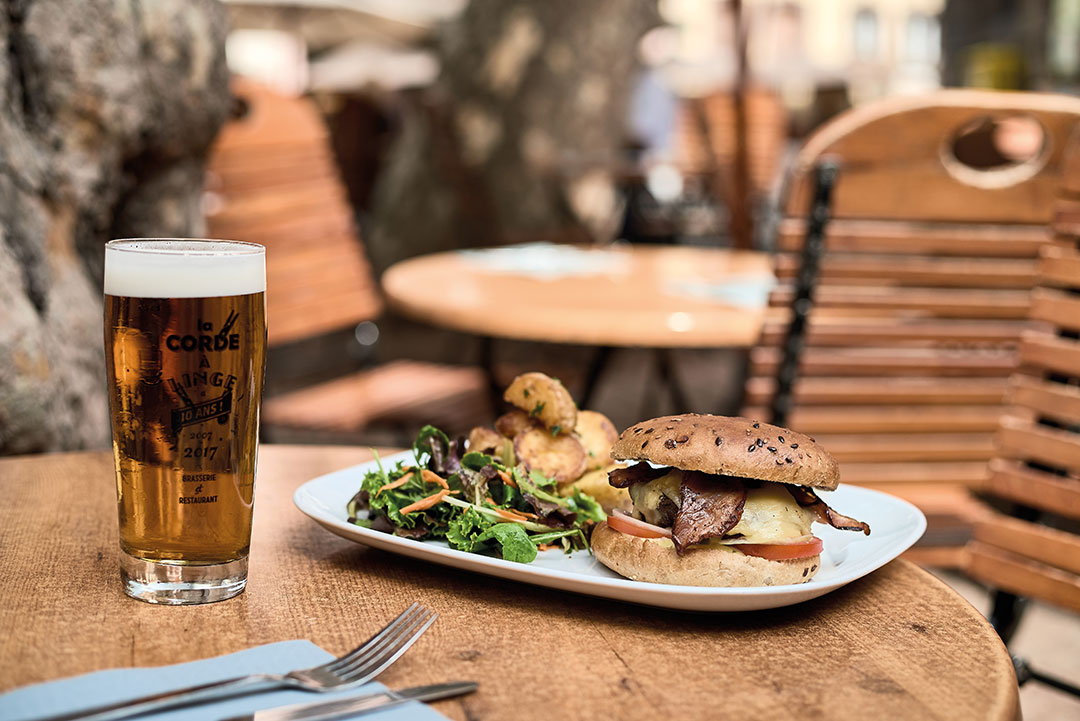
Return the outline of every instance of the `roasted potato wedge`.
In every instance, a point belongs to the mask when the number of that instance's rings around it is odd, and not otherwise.
[[[560,434],[568,434],[574,429],[577,419],[577,407],[570,393],[559,381],[539,372],[529,372],[516,377],[504,393],[503,399],[526,412],[530,417],[538,420],[550,431]]]
[[[504,438],[497,432],[493,429],[481,426],[477,426],[472,429],[468,436],[468,450],[484,453],[490,453],[499,449]]]
[[[514,409],[497,418],[494,425],[497,432],[502,436],[506,438],[512,439],[522,432],[531,428],[537,425],[528,415],[525,411],[518,409]]]
[[[511,467],[517,463],[512,439],[504,437],[494,430],[481,426],[476,426],[470,432],[468,438],[468,451],[474,451],[488,454],[496,458],[506,466]]]
[[[616,464],[610,464],[599,469],[590,471],[575,481],[559,484],[559,493],[563,496],[570,496],[576,488],[596,499],[607,513],[611,513],[615,509],[620,509],[628,511],[632,510],[632,501],[627,489],[612,487],[608,481],[608,472],[620,466]]]
[[[587,457],[586,451],[577,438],[571,435],[555,435],[551,431],[539,428],[533,428],[520,433],[514,440],[514,448],[518,461],[525,466],[526,471],[537,470],[545,476],[561,482],[570,481],[581,476],[585,470]]]
[[[579,410],[577,417],[577,423],[574,430],[586,451],[587,457],[587,470],[591,471],[609,466],[611,462],[610,455],[611,448],[618,436],[618,432],[611,421],[604,414],[589,410]]]

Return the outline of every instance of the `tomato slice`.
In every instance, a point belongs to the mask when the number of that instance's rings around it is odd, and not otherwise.
[[[812,537],[810,541],[796,544],[741,544],[732,546],[746,554],[772,560],[783,560],[809,557],[819,554],[823,548],[823,543],[820,538]]]
[[[670,529],[663,528],[643,521],[620,512],[616,512],[608,515],[607,522],[612,529],[629,535],[646,538],[671,538],[671,533]]]

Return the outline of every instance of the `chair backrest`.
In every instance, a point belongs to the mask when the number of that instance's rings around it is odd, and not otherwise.
[[[1011,404],[996,435],[996,456],[990,464],[990,475],[985,491],[1010,503],[1015,517],[993,516],[978,521],[969,551],[968,572],[976,578],[1005,591],[1039,599],[1080,612],[1080,474],[1080,222],[1080,136],[1078,132],[1055,211],[1053,240],[1041,250],[1031,312],[1032,318],[1049,324],[1049,331],[1025,333],[1020,346],[1021,371],[1011,378],[1008,400]]]
[[[354,328],[358,322],[372,319],[381,311],[381,300],[356,230],[353,213],[335,163],[325,124],[310,99],[286,97],[242,79],[233,80],[233,93],[246,107],[246,113],[226,125],[211,150],[207,180],[207,225],[211,236],[252,241],[267,246],[267,311],[270,348],[319,337],[329,332]]]
[[[1046,244],[1069,131],[1080,118],[1080,99],[1050,95],[953,90],[916,98],[894,98],[850,111],[820,129],[802,148],[787,184],[778,236],[777,273],[781,283],[772,297],[773,313],[752,356],[744,413],[764,418],[771,401],[802,243],[812,188],[811,169],[822,158],[835,157],[840,164],[819,278],[788,425],[818,436],[841,462],[843,481],[877,486],[900,495],[938,488],[983,487],[1009,375],[1017,366],[1021,332],[1038,324],[1027,319],[1040,248]],[[1021,163],[1009,160],[1025,148],[1035,155]]]
[[[732,202],[733,167],[737,140],[736,136],[734,99],[730,93],[715,93],[704,97],[686,100],[680,106],[676,126],[676,153],[683,171],[689,175],[710,176],[710,184],[721,193],[725,202]],[[783,104],[775,93],[761,88],[751,88],[746,95],[747,135],[749,171],[752,190],[759,196],[765,196],[773,185],[780,168],[787,136],[788,120]]]

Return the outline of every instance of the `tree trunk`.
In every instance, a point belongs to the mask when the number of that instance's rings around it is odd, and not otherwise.
[[[227,72],[224,60],[225,12],[217,3],[206,0],[8,0],[0,3],[0,96],[0,454],[101,447],[108,439],[102,320],[103,243],[111,237],[197,235],[203,230],[200,201],[205,153],[228,112]]]
[[[441,31],[439,46],[442,73],[436,92],[414,101],[403,119],[403,130],[376,190],[372,223],[366,239],[377,273],[396,261],[422,253],[529,240],[584,240],[602,238],[616,229],[618,205],[614,182],[625,134],[627,105],[637,71],[637,39],[658,20],[654,0],[472,0],[461,18]]]

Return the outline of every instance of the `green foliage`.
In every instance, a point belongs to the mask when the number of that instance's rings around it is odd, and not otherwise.
[[[531,563],[537,556],[537,546],[521,525],[514,523],[500,523],[492,526],[480,536],[478,540],[486,540],[492,538],[498,542],[503,559],[521,563]]]
[[[598,522],[606,520],[607,516],[599,502],[592,497],[582,492],[578,488],[574,488],[573,493],[567,500],[568,507],[575,512],[587,519],[594,522]]]
[[[558,495],[555,481],[535,471],[527,475],[517,467],[508,467],[498,458],[479,452],[465,452],[440,429],[426,425],[419,433],[412,448],[418,466],[405,466],[400,462],[388,470],[376,453],[376,469],[366,474],[359,491],[346,504],[350,522],[363,527],[384,530],[422,540],[443,538],[450,547],[467,552],[496,552],[505,560],[526,563],[535,560],[538,545],[559,544],[567,552],[588,547],[585,529],[593,522],[606,518],[597,501],[577,490],[569,499]],[[443,490],[442,483],[424,479],[423,469],[432,471],[445,481],[451,492],[429,507],[402,513],[404,509]]]
[[[470,507],[452,518],[447,527],[446,540],[451,547],[470,552],[476,550],[482,542],[480,537],[494,524],[474,508]]]

